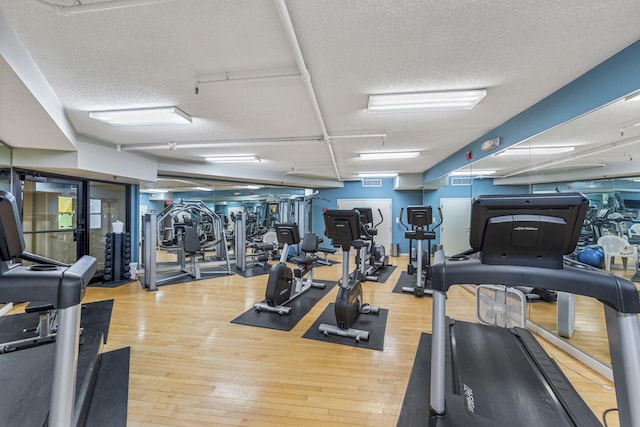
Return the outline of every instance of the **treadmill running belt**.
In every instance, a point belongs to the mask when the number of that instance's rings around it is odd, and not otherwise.
[[[464,322],[455,322],[450,330],[451,344],[454,348],[453,357],[454,387],[463,400],[463,404],[468,414],[481,420],[489,420],[506,425],[559,426],[592,425],[601,425],[581,399],[573,397],[570,402],[573,407],[565,410],[563,394],[573,391],[573,387],[545,353],[540,354],[548,360],[537,361],[529,355],[538,353],[538,348],[528,349],[528,346],[540,347],[537,342],[527,339],[528,332],[520,329],[511,330]],[[557,370],[546,375],[538,368],[540,365]],[[553,378],[551,383],[546,379],[549,375]],[[524,335],[524,342],[517,334]],[[554,391],[559,385],[561,390]],[[576,425],[576,414],[579,420]]]

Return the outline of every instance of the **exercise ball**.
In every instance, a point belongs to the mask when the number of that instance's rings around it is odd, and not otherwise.
[[[604,250],[599,246],[588,246],[578,252],[577,256],[577,260],[582,263],[598,268],[602,268],[604,261]]]

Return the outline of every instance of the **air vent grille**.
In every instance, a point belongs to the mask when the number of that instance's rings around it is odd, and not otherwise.
[[[472,181],[471,177],[450,177],[450,182],[452,186],[458,185],[459,186],[467,186],[471,185]]]
[[[378,178],[364,178],[366,179],[362,179],[362,187],[366,188],[370,188],[375,187],[373,188],[378,188],[382,187],[382,179]]]

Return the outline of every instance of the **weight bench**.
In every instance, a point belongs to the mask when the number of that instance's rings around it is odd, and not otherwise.
[[[0,343],[0,354],[35,346],[54,341],[57,334],[57,312],[51,303],[31,302],[25,307],[25,313],[38,313],[38,322],[36,327],[32,328],[24,329],[22,333],[34,333],[34,335],[16,340]]]

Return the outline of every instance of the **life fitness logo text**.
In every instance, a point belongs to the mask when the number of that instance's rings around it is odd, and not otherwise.
[[[475,401],[473,393],[473,391],[470,387],[463,383],[463,392],[465,397],[466,407],[468,411],[473,413],[475,408]]]

